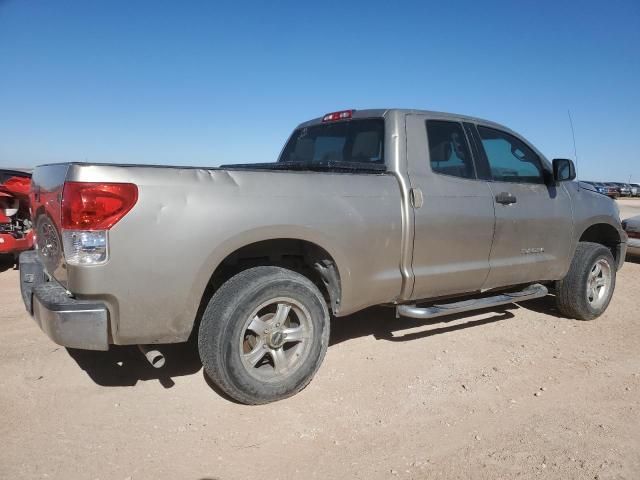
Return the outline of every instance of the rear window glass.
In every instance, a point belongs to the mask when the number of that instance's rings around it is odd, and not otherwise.
[[[333,163],[340,162],[374,164],[384,164],[384,119],[362,119],[316,125],[297,129],[292,135],[278,161],[283,162],[311,164]]]

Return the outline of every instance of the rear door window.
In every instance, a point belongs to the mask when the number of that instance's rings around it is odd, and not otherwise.
[[[457,122],[436,120],[427,120],[426,125],[428,141],[429,155],[430,166],[433,172],[441,174],[470,179],[475,179],[476,175],[474,166],[467,140],[461,124]]]

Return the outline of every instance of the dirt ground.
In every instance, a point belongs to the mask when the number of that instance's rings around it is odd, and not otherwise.
[[[628,262],[619,274],[615,295],[606,315],[590,323],[557,318],[551,298],[425,325],[395,318],[392,309],[376,308],[333,322],[331,344],[325,362],[310,386],[293,398],[266,406],[246,407],[223,398],[207,382],[193,350],[185,345],[169,349],[166,371],[151,369],[134,348],[118,348],[106,353],[71,352],[50,342],[25,312],[19,294],[18,273],[5,265],[0,274],[0,421],[0,479],[298,479],[456,478],[473,479],[639,479],[640,473],[640,263]],[[620,201],[623,217],[640,214],[640,201]]]

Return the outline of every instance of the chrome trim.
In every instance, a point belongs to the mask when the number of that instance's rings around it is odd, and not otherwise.
[[[518,292],[501,293],[493,296],[476,299],[467,300],[446,304],[438,304],[427,307],[418,307],[415,305],[401,305],[397,307],[397,315],[400,316],[421,319],[428,319],[470,311],[513,303],[518,303],[527,300],[543,297],[548,294],[548,289],[544,286],[540,284],[534,284]]]
[[[108,316],[106,307],[88,305],[88,309],[68,309],[52,310],[46,307],[35,294],[33,300],[33,318],[52,341],[62,346],[90,350],[100,350],[105,351],[109,349],[108,334]]]

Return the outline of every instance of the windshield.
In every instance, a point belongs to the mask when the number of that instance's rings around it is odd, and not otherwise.
[[[352,164],[362,164],[370,166],[384,166],[384,119],[362,119],[310,126],[297,129],[290,138],[277,163],[316,164],[320,165],[325,164],[337,165],[341,163]]]

